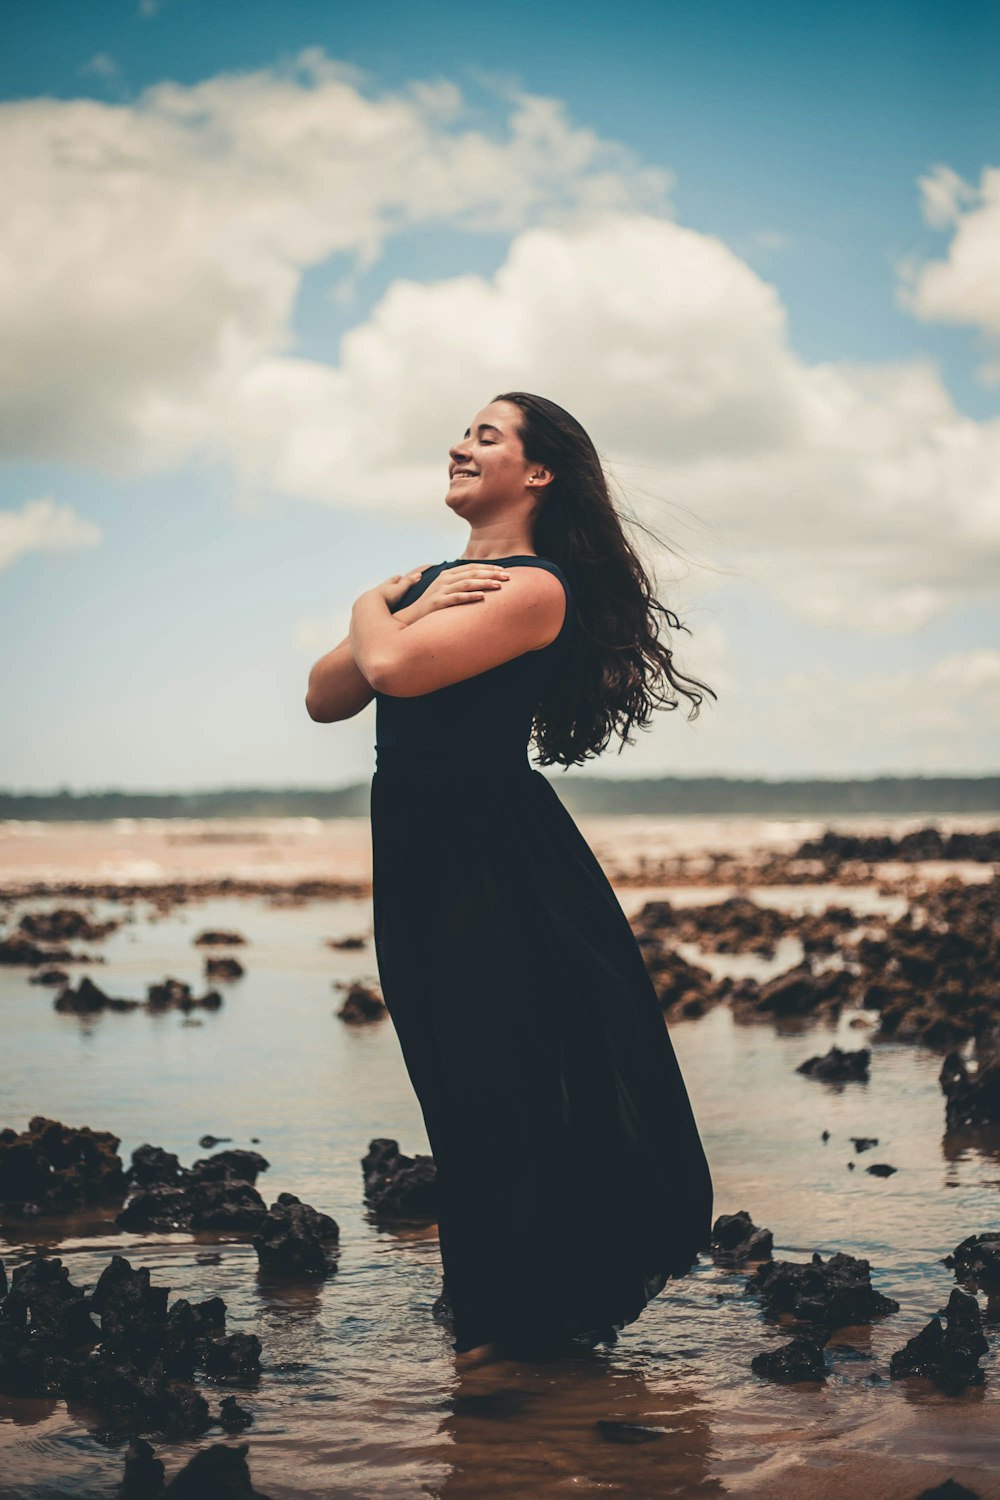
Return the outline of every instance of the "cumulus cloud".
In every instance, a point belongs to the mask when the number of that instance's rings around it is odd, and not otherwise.
[[[77,515],[71,506],[55,504],[52,496],[26,501],[20,511],[0,510],[0,570],[7,568],[22,556],[39,551],[71,551],[96,545],[102,538],[100,526]]]
[[[977,328],[990,339],[1000,338],[1000,167],[984,168],[978,187],[968,183],[946,165],[940,164],[920,180],[924,218],[934,227],[951,231],[952,235],[945,258],[923,262],[911,258],[901,262],[899,298],[905,307],[921,319]],[[989,364],[983,372],[990,376],[999,373]]]
[[[819,623],[899,633],[912,630],[956,602],[993,586],[1000,542],[1000,423],[977,423],[958,414],[933,365],[925,361],[878,365],[803,362],[788,348],[785,313],[777,293],[721,242],[662,218],[617,212],[583,225],[530,229],[516,236],[495,277],[460,276],[429,285],[399,280],[342,343],[339,367],[277,357],[250,370],[216,425],[246,485],[263,484],[321,502],[411,512],[443,504],[446,453],[479,405],[500,388],[540,389],[575,413],[587,425],[615,476],[637,495],[666,497],[707,520],[731,547],[740,569],[761,580],[794,611]]]
[[[791,352],[780,295],[726,244],[668,217],[668,176],[566,119],[558,102],[510,92],[505,129],[489,134],[469,123],[464,99],[451,82],[423,83],[374,98],[360,74],[309,48],[289,69],[219,76],[191,86],[161,83],[127,106],[43,99],[0,106],[0,137],[12,190],[0,234],[0,306],[7,308],[0,350],[0,449],[11,456],[85,462],[116,471],[165,469],[197,458],[229,465],[245,493],[268,490],[331,505],[428,516],[442,509],[447,453],[479,405],[500,389],[521,387],[547,393],[582,419],[615,475],[630,489],[686,506],[732,549],[738,569],[760,580],[797,614],[827,625],[903,633],[992,586],[1000,547],[1000,424],[963,418],[930,362],[809,364]],[[371,266],[392,234],[427,223],[509,236],[508,255],[494,276],[458,275],[429,284],[398,278],[341,342],[339,364],[298,356],[291,331],[296,297],[308,268]],[[987,176],[975,202],[964,184],[940,174],[924,188],[928,213],[969,233],[995,192]]]
[[[8,193],[0,233],[0,452],[10,456],[90,463],[120,472],[176,466],[212,444],[217,414],[270,380],[264,361],[290,348],[290,319],[304,271],[338,256],[363,267],[378,259],[386,237],[412,225],[443,223],[468,232],[513,233],[526,222],[570,216],[591,206],[664,205],[667,177],[589,131],[569,125],[558,101],[509,92],[506,128],[491,135],[468,124],[461,94],[446,80],[372,98],[362,90],[360,74],[308,48],[287,69],[218,76],[189,87],[166,81],[145,91],[133,105],[41,98],[0,105],[0,155]]]

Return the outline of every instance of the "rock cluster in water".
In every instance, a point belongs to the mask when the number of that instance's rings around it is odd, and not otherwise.
[[[749,1260],[758,1261],[771,1258],[773,1249],[773,1236],[771,1230],[756,1226],[747,1211],[740,1211],[734,1214],[722,1214],[717,1217],[712,1228],[709,1249],[716,1262],[722,1265],[735,1265]]]
[[[124,1478],[116,1500],[269,1500],[265,1494],[254,1487],[250,1474],[247,1456],[249,1445],[244,1443],[233,1449],[225,1444],[215,1444],[200,1450],[179,1470],[168,1484],[164,1483],[165,1470],[162,1461],[156,1458],[152,1446],[139,1437],[130,1443],[126,1453]]]
[[[433,1157],[429,1155],[406,1156],[400,1153],[396,1139],[377,1138],[370,1141],[368,1151],[362,1159],[365,1199],[375,1219],[412,1223],[436,1222],[437,1217],[437,1175]]]
[[[975,1071],[970,1071],[967,1061],[956,1051],[949,1052],[942,1064],[939,1080],[946,1099],[946,1124],[949,1131],[1000,1123],[1000,1049],[994,1033],[977,1044]]]
[[[16,1398],[54,1396],[82,1400],[98,1410],[104,1423],[115,1430],[151,1433],[174,1438],[197,1436],[214,1423],[207,1399],[193,1384],[196,1369],[217,1380],[255,1381],[260,1373],[261,1341],[253,1334],[225,1332],[226,1306],[219,1296],[195,1304],[181,1298],[168,1308],[169,1288],[151,1285],[149,1268],[134,1269],[126,1258],[115,1254],[89,1294],[71,1283],[68,1269],[58,1257],[37,1257],[14,1269],[8,1290],[6,1272],[0,1264],[0,1390]]]
[[[335,988],[347,991],[344,1001],[337,1013],[338,1017],[350,1023],[367,1022],[384,1018],[388,1013],[384,999],[375,987],[355,982],[348,985],[335,980]]]
[[[956,1287],[951,1292],[944,1315],[948,1328],[942,1327],[941,1316],[935,1314],[921,1331],[890,1357],[890,1374],[893,1379],[911,1375],[923,1375],[949,1394],[957,1394],[971,1384],[982,1384],[987,1376],[978,1363],[989,1347],[982,1331],[983,1323],[981,1310],[975,1295]]]
[[[220,1229],[242,1232],[255,1232],[267,1216],[267,1206],[254,1185],[259,1174],[270,1165],[259,1152],[236,1149],[225,1150],[195,1161],[190,1168],[181,1165],[176,1155],[146,1143],[133,1151],[125,1182],[131,1196],[115,1220],[120,1227],[131,1231]]]
[[[845,1051],[834,1045],[825,1054],[809,1057],[797,1066],[796,1071],[825,1081],[868,1081],[871,1049],[863,1048],[852,1051]]]
[[[120,1202],[125,1193],[126,1181],[121,1158],[116,1152],[121,1139],[109,1131],[70,1127],[43,1116],[34,1116],[22,1133],[9,1128],[0,1129],[0,1203],[6,1215],[29,1216],[68,1212],[89,1206]]]
[[[870,1284],[870,1262],[838,1251],[826,1261],[816,1251],[809,1262],[764,1260],[747,1279],[746,1290],[758,1294],[769,1309],[778,1312],[790,1312],[796,1319],[830,1328],[867,1322],[900,1310],[898,1301],[885,1296]]]

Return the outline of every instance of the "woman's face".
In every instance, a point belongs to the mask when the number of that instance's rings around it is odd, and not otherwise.
[[[492,402],[476,414],[462,438],[450,450],[449,474],[450,482],[446,503],[457,514],[469,521],[494,518],[514,502],[533,495],[535,484],[528,482],[529,476],[540,473],[539,466],[526,462],[517,426],[519,408],[512,403]]]

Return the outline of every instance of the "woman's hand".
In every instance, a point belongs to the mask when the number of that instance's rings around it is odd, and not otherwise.
[[[374,588],[371,592],[379,594],[390,607],[401,599],[413,584],[419,582],[423,571],[433,564],[428,563],[406,573],[393,575]]]
[[[480,603],[487,593],[500,588],[510,575],[502,566],[485,562],[471,562],[443,570],[432,581],[417,600],[396,613],[395,618],[404,620],[409,624],[438,610],[456,605]]]

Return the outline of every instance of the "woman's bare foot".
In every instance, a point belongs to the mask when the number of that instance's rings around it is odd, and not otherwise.
[[[455,1353],[455,1363],[460,1370],[491,1362],[497,1358],[497,1345],[493,1343],[486,1343]]]

